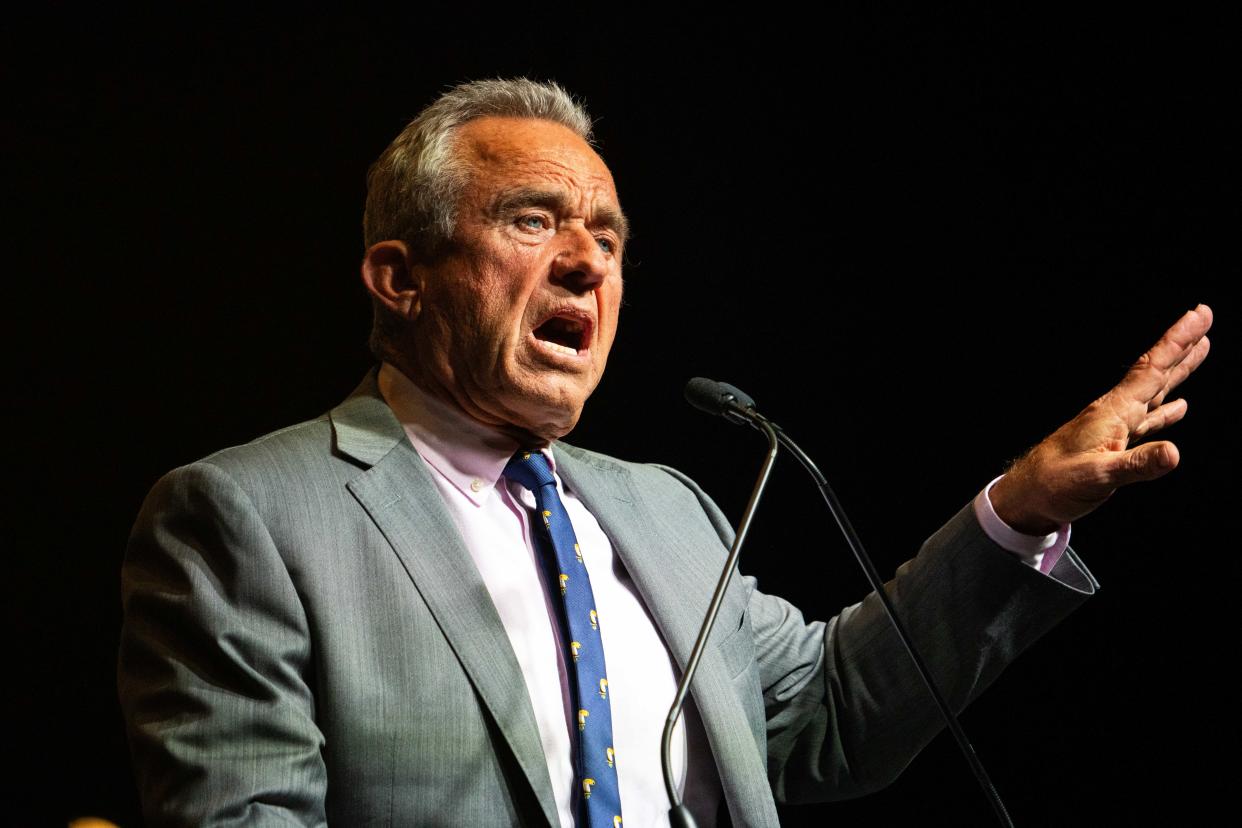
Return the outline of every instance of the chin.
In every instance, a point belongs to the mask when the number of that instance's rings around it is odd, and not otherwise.
[[[532,417],[529,429],[532,433],[549,442],[559,439],[573,430],[580,418],[581,412],[581,407],[574,410],[557,409],[545,410],[541,416]]]
[[[548,442],[558,439],[571,431],[579,421],[585,404],[597,382],[585,372],[578,375],[568,375],[564,372],[540,370],[535,371],[519,370],[498,377],[493,387],[497,389],[494,398],[497,412],[505,412],[511,426]]]
[[[547,399],[531,407],[529,400],[524,400],[520,409],[514,409],[522,411],[521,421],[513,424],[523,431],[528,432],[545,441],[551,442],[560,438],[569,433],[576,425],[580,418],[582,410],[582,404],[567,405],[563,399]]]

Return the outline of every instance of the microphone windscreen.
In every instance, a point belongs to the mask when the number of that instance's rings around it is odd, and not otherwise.
[[[720,396],[719,383],[713,380],[701,377],[695,377],[688,381],[684,390],[685,399],[693,406],[710,414],[719,415],[723,414],[723,403]]]

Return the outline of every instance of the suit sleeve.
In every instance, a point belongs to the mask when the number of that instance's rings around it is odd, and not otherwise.
[[[176,470],[161,480],[147,497],[131,536],[122,573],[123,623],[118,668],[118,686],[145,815],[149,825],[325,824],[326,771],[321,752],[324,741],[314,719],[314,702],[308,682],[311,654],[307,621],[290,575],[250,497],[223,470],[207,461]]]
[[[747,577],[748,607],[766,719],[768,775],[776,800],[789,803],[824,801],[863,795],[888,785],[943,726],[940,714],[874,593],[825,622],[806,622],[798,609],[782,599],[759,591],[753,578]],[[997,677],[1005,665],[1094,592],[1094,579],[1069,549],[1049,578],[1007,553],[983,532],[969,503],[924,543],[916,557],[903,564],[885,588],[951,707],[960,711]],[[715,505],[691,480],[678,475],[695,492],[725,545],[731,544],[734,531]]]

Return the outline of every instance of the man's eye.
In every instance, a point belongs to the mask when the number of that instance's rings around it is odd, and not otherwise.
[[[545,229],[548,225],[546,217],[536,214],[522,216],[517,220],[518,225],[524,229],[539,230]]]
[[[615,253],[616,247],[613,241],[606,237],[601,237],[596,240],[605,253],[611,254]]]

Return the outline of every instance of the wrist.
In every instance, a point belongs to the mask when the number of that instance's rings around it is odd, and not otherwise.
[[[1036,498],[1031,495],[1029,487],[1023,486],[1020,478],[1011,473],[998,480],[988,493],[988,498],[997,517],[1010,527],[1021,533],[1034,536],[1042,536],[1057,532],[1061,527],[1060,523],[1043,516],[1036,506]]]

